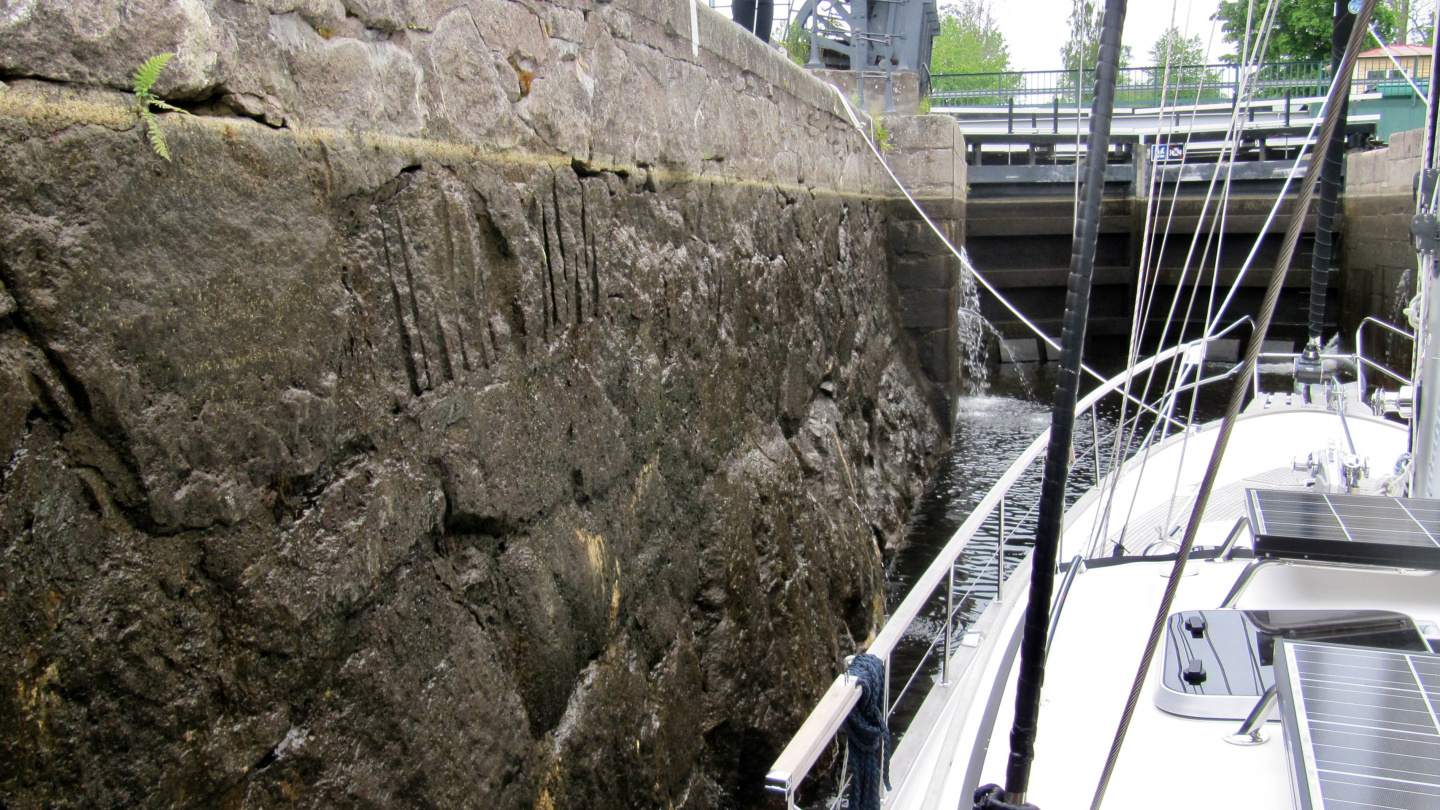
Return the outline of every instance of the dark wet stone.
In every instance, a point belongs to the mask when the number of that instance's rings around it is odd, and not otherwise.
[[[166,123],[173,163],[150,153],[123,96],[13,81],[0,122],[0,798],[5,807],[457,807],[518,808],[723,807],[753,799],[765,766],[879,618],[882,546],[894,546],[940,440],[890,306],[883,203],[832,180],[861,148],[832,113],[808,112],[815,188],[777,187],[756,172],[708,177],[671,169],[532,150],[479,154],[448,142],[386,140],[367,130],[278,129],[238,116]],[[577,62],[538,58],[528,99],[499,87],[491,104],[526,105],[535,132],[650,148],[632,136],[654,123],[691,132],[693,112],[606,131],[605,118],[560,115]],[[609,3],[599,12],[554,8],[545,29],[613,49],[612,37],[656,22]],[[255,67],[222,60],[211,68],[188,61],[175,92],[198,94],[226,70],[241,113],[274,120]],[[426,59],[468,36],[463,27],[421,15],[391,38]],[[454,105],[415,135],[482,130],[502,140],[520,124]],[[314,87],[279,84],[285,122],[339,114]],[[676,54],[624,46],[665,76],[686,77],[687,43],[644,29]],[[92,66],[102,85],[145,57],[117,39]],[[603,91],[645,71],[587,61]],[[203,7],[255,26],[259,5],[204,3]],[[54,76],[80,82],[90,69],[67,52]],[[764,76],[780,68],[736,43]],[[55,42],[5,57],[44,60]],[[482,31],[509,24],[485,5]],[[154,18],[161,34],[179,24],[170,12]],[[703,153],[693,140],[654,149]],[[750,165],[734,139],[729,166]],[[49,100],[16,107],[17,93]]]

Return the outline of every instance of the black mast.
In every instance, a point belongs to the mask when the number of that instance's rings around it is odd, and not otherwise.
[[[1319,193],[1310,290],[1308,340],[1296,367],[1296,382],[1314,384],[1323,382],[1323,370],[1320,358],[1322,347],[1329,274],[1333,262],[1334,250],[1333,224],[1337,208],[1346,138],[1345,128],[1348,112],[1348,95],[1341,98],[1335,110],[1337,123],[1323,152],[1315,159],[1323,159],[1319,179]],[[1332,33],[1331,76],[1339,70],[1355,21],[1355,15],[1349,11],[1346,0],[1336,0]]]
[[[1126,0],[1106,0],[1085,164],[1083,170],[1080,211],[1075,227],[1062,336],[1061,360],[1052,413],[1052,425],[1043,478],[1029,597],[1022,641],[1014,723],[1010,737],[1011,749],[1007,769],[1004,803],[1023,804],[1028,787],[1043,679],[1050,608],[1065,504],[1064,499],[1073,439],[1073,429],[1097,238]],[[992,790],[981,804],[994,806],[998,791]]]

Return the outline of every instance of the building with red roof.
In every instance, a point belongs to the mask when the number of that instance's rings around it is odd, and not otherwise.
[[[1388,47],[1395,58],[1393,62],[1384,48],[1375,48],[1358,54],[1353,80],[1356,84],[1379,79],[1402,79],[1400,68],[1418,83],[1422,80],[1426,80],[1430,77],[1433,50],[1430,46],[1420,45],[1392,45]],[[1396,69],[1396,61],[1401,66]]]

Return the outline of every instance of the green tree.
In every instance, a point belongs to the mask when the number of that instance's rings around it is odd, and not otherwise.
[[[1336,0],[1275,0],[1278,4],[1267,47],[1260,60],[1266,62],[1295,61],[1329,61],[1331,54],[1330,42]],[[1251,7],[1250,0],[1220,0],[1218,9],[1211,19],[1221,22],[1224,39],[1235,46],[1240,54],[1247,53],[1265,32],[1260,30],[1265,3],[1254,2],[1250,39],[1246,41],[1247,20]],[[1398,15],[1391,0],[1381,0],[1376,6],[1372,20],[1380,34],[1389,42],[1396,38]],[[1239,55],[1227,55],[1221,59],[1233,63],[1241,60]],[[1374,38],[1367,36],[1368,46],[1375,46]]]
[[[1219,79],[1217,74],[1202,67],[1205,62],[1205,50],[1200,36],[1185,38],[1177,27],[1171,27],[1158,38],[1149,51],[1150,64],[1155,66],[1148,71],[1151,82],[1157,90],[1168,85],[1176,102],[1193,101],[1196,92],[1214,87]]]
[[[1177,27],[1170,27],[1152,46],[1149,53],[1151,64],[1162,68],[1167,65],[1172,67],[1202,65],[1205,61],[1204,47],[1200,35],[1186,39]]]
[[[1408,37],[1403,41],[1413,44],[1431,44],[1433,35],[1433,26],[1435,6],[1434,0],[1409,0],[1408,6],[1402,2],[1401,6],[1402,12],[1408,12],[1408,15],[1402,13],[1402,16],[1408,16],[1409,21],[1408,30]]]
[[[1010,69],[1008,46],[991,13],[987,0],[961,0],[958,4],[943,8],[941,16],[941,31],[932,44],[931,74],[965,74],[1002,72]]]
[[[1062,62],[1066,71],[1073,71],[1079,68],[1094,69],[1098,63],[1101,33],[1103,25],[1104,7],[1093,0],[1084,0],[1077,8],[1072,9],[1070,17],[1071,36],[1062,48]],[[1119,58],[1119,67],[1123,69],[1129,66],[1133,54],[1129,46],[1122,46]]]
[[[1083,0],[1077,7],[1073,8],[1069,20],[1071,28],[1070,38],[1062,47],[1062,61],[1065,71],[1059,83],[1062,89],[1060,99],[1066,103],[1076,103],[1077,68],[1092,72],[1098,64],[1101,34],[1103,27],[1104,7],[1093,0]],[[1078,78],[1083,89],[1082,101],[1089,99],[1095,80],[1095,74],[1088,72]],[[1123,70],[1128,67],[1132,58],[1132,49],[1128,46],[1122,46],[1119,54],[1118,67]],[[1126,87],[1133,77],[1123,71],[1118,78],[1117,99],[1126,97]]]
[[[781,44],[790,59],[798,65],[804,66],[808,63],[810,52],[810,32],[797,21],[793,21],[786,27],[786,34]]]

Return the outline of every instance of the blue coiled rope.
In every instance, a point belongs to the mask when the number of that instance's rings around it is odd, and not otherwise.
[[[882,780],[886,790],[890,789],[889,772],[891,753],[891,744],[885,700],[885,664],[880,658],[869,654],[861,654],[854,657],[846,672],[858,680],[862,688],[862,695],[844,723],[849,747],[849,759],[854,772],[848,806],[853,810],[879,810]]]

